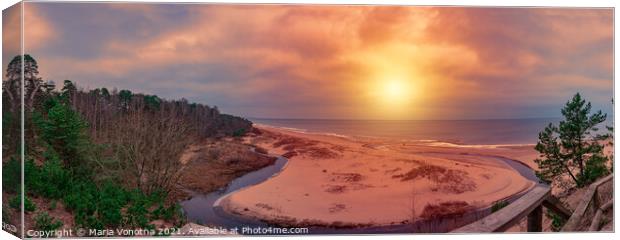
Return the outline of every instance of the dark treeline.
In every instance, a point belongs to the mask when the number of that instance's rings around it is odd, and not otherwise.
[[[243,118],[219,113],[218,108],[181,100],[168,100],[152,95],[134,93],[129,90],[110,90],[103,88],[88,90],[81,89],[72,81],[66,80],[58,87],[51,81],[44,82],[39,76],[37,61],[29,55],[17,56],[9,63],[3,87],[3,184],[8,194],[14,194],[10,206],[16,209],[20,208],[19,188],[21,120],[21,67],[23,58],[24,70],[24,103],[26,203],[31,202],[28,197],[43,197],[52,201],[61,200],[68,210],[73,213],[77,226],[101,229],[107,227],[130,226],[149,227],[148,221],[163,219],[177,221],[178,205],[166,200],[181,176],[180,156],[190,144],[202,139],[244,135],[251,127],[251,122]],[[39,212],[35,219],[45,219],[47,223],[34,224],[37,229],[58,228],[58,223],[50,224],[47,212],[37,210],[34,206],[26,209]]]
[[[99,88],[89,91],[79,90],[70,80],[65,80],[62,91],[68,95],[73,109],[77,110],[89,124],[90,135],[97,140],[105,140],[111,138],[109,130],[112,126],[118,126],[119,119],[128,116],[142,115],[149,118],[153,118],[163,121],[175,121],[179,124],[185,124],[190,131],[190,137],[215,137],[240,135],[251,128],[251,122],[243,118],[219,113],[218,107],[211,107],[203,104],[191,103],[184,99],[178,100],[166,100],[153,95],[134,93],[129,90],[109,90],[105,88]]]
[[[202,104],[190,103],[186,100],[166,100],[153,95],[135,94],[128,90],[110,91],[104,88],[87,91],[81,91],[70,81],[65,81],[60,96],[66,96],[74,109],[87,121],[89,134],[96,143],[111,144],[116,158],[120,160],[120,169],[130,169],[123,176],[134,180],[133,184],[147,192],[151,192],[155,189],[171,189],[178,179],[180,167],[178,160],[182,152],[189,144],[203,138],[242,135],[251,128],[251,122],[245,119],[220,113],[216,107],[210,107]]]

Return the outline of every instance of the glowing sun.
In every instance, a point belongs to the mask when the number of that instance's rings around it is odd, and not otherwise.
[[[408,102],[410,99],[412,94],[412,87],[409,82],[401,79],[395,78],[390,78],[392,79],[387,79],[379,82],[377,92],[378,97],[382,99],[385,103],[394,104],[402,104]]]

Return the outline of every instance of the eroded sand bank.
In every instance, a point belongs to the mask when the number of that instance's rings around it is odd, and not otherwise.
[[[407,223],[413,219],[428,218],[443,214],[486,207],[497,201],[527,190],[534,185],[505,163],[494,158],[498,156],[517,160],[531,167],[536,154],[532,146],[462,146],[432,142],[428,142],[346,137],[333,135],[305,133],[260,125],[260,134],[252,134],[244,141],[266,149],[271,153],[289,157],[288,165],[280,174],[260,184],[241,190],[219,201],[219,205],[227,212],[251,218],[257,218],[277,223],[300,224],[379,226]]]

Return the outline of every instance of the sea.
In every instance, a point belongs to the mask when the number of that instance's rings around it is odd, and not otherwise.
[[[249,118],[254,123],[306,132],[331,134],[356,137],[368,137],[395,138],[409,140],[435,141],[466,145],[491,145],[536,144],[539,134],[549,123],[558,124],[561,119],[557,118],[500,119],[474,120],[349,120],[315,119],[283,119]],[[605,125],[611,125],[613,121],[609,120],[599,125],[600,131],[606,131]]]

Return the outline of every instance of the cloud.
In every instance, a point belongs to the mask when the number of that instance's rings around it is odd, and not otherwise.
[[[36,5],[26,4],[17,4],[3,11],[3,64],[3,72],[6,72],[6,66],[14,56],[21,54],[22,42],[24,48],[24,52],[28,53],[44,47],[51,42],[55,40],[57,36],[54,28],[43,12],[39,11]],[[21,35],[22,27],[22,5],[23,7],[23,40]]]
[[[42,41],[31,53],[41,61],[41,71],[45,77],[57,80],[73,79],[86,86],[130,88],[173,98],[186,97],[192,100],[220,106],[227,111],[248,116],[341,118],[379,118],[387,114],[368,91],[386,78],[403,77],[414,86],[415,100],[406,111],[395,111],[393,118],[451,118],[537,116],[541,115],[540,106],[556,108],[576,91],[583,91],[601,103],[611,96],[612,75],[613,13],[611,9],[411,7],[384,6],[256,5],[108,4],[27,3],[40,13],[33,33],[55,41]],[[461,109],[469,109],[469,113],[457,112]]]
[[[57,39],[55,28],[51,25],[50,21],[46,19],[45,13],[39,10],[36,5],[24,4],[24,48],[26,52],[33,51],[39,48],[43,47],[44,44],[48,44],[52,41]]]
[[[21,50],[21,4],[16,4],[2,11],[2,15],[3,21],[2,32],[3,30],[2,38],[3,46],[2,44],[3,52],[2,60],[3,62],[2,70],[4,74],[6,71],[6,67],[13,57],[20,54]]]

